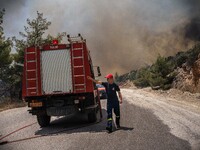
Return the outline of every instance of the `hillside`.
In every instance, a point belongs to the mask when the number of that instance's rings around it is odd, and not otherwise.
[[[123,75],[116,77],[117,82],[122,82],[122,83],[127,81],[132,82],[139,88],[150,87],[155,90],[160,89],[167,90],[171,88],[176,88],[184,91],[188,91],[194,93],[200,91],[200,85],[199,81],[200,75],[200,44],[196,44],[194,47],[185,52],[179,52],[174,56],[166,57],[158,56],[157,60],[152,65],[141,68],[137,70],[133,70]]]

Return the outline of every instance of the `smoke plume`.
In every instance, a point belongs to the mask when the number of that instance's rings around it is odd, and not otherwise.
[[[189,7],[189,15],[190,17],[187,24],[185,26],[185,38],[192,39],[190,40],[196,41],[200,41],[200,1],[198,0],[185,0],[185,5]]]
[[[72,35],[76,35],[80,33],[87,39],[88,47],[91,52],[94,64],[102,66],[102,73],[104,74],[117,72],[121,74],[141,67],[153,63],[159,54],[163,56],[168,56],[173,55],[179,51],[184,51],[193,46],[195,42],[200,40],[200,10],[199,12],[200,4],[199,0],[162,0],[123,0],[125,1],[117,0],[99,0],[72,0],[74,1],[67,0],[47,1],[49,0],[38,1],[34,0],[30,1],[24,1],[25,4],[16,5],[20,3],[15,1],[9,5],[15,6],[26,11],[26,16],[33,18],[36,11],[43,12],[45,17],[52,21],[52,25],[47,33],[54,34],[64,31]],[[23,21],[18,18],[12,20],[11,23]],[[10,10],[9,14],[17,15],[14,11]]]

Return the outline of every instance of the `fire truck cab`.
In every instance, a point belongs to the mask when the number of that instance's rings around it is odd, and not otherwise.
[[[92,61],[91,57],[86,45],[86,41],[80,34],[76,37],[71,37],[68,35],[69,44],[59,44],[57,40],[54,40],[51,44],[39,46],[34,46],[26,48],[24,56],[23,85],[22,83],[22,97],[28,104],[31,109],[28,111],[33,115],[37,115],[37,120],[40,126],[44,127],[49,125],[51,116],[64,116],[73,114],[78,113],[87,113],[89,122],[95,122],[97,119],[97,112],[100,111],[101,113],[101,108],[98,91],[95,84],[91,81],[87,80],[87,76],[95,77]],[[101,75],[99,66],[98,68],[97,66],[98,76]]]

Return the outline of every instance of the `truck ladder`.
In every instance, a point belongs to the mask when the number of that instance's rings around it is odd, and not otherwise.
[[[25,59],[26,65],[26,92],[28,96],[35,95],[37,95],[38,91],[38,78],[37,57],[37,48],[35,47],[28,51],[26,48],[26,61]],[[35,65],[35,69],[34,67]]]
[[[73,44],[76,44],[76,43],[72,43],[72,61],[73,65],[72,64],[73,76],[74,85],[73,83],[74,92],[78,93],[85,92],[86,92],[86,84],[85,73],[84,56],[84,49],[83,44],[84,46],[83,41],[81,43],[77,43],[80,44],[81,44],[81,46],[77,48],[76,47],[75,49]],[[76,55],[76,51],[79,51],[79,55]],[[78,61],[79,63],[75,62]]]

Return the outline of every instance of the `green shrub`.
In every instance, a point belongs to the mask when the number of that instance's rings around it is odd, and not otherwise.
[[[129,80],[134,81],[136,79],[136,75],[137,71],[134,70],[130,72],[129,75]]]
[[[190,66],[192,66],[194,62],[198,59],[198,56],[200,52],[200,44],[196,44],[198,45],[195,45],[192,49],[188,51],[188,55],[187,64]]]
[[[141,88],[150,86],[154,89],[158,89],[160,88],[164,90],[167,90],[171,88],[171,85],[174,79],[177,75],[178,74],[174,71],[176,67],[181,67],[183,63],[187,63],[187,65],[192,66],[196,60],[197,60],[200,53],[200,43],[198,44],[197,44],[191,49],[186,52],[179,52],[173,57],[171,56],[166,58],[159,55],[155,63],[150,66],[142,68],[136,71],[134,70],[129,73],[130,74],[125,74],[121,76],[118,77],[119,79],[124,81],[128,79],[134,82],[134,83],[137,87],[141,87]]]
[[[159,56],[158,57],[155,63],[150,67],[143,68],[137,71],[135,78],[134,84],[139,87],[147,87],[147,86],[164,88],[166,89],[166,85],[165,87],[166,83],[167,85],[172,83],[175,76],[171,75],[170,75],[174,70],[175,66],[171,58],[170,60],[169,60],[163,57]],[[168,85],[167,87],[169,87]]]
[[[149,74],[150,73],[148,69],[149,68],[140,68],[142,69],[138,70],[135,76],[136,80],[135,78],[134,84],[138,87],[148,87],[149,85],[149,80],[148,82]]]
[[[188,58],[188,57],[187,53],[183,52],[178,52],[180,53],[177,53],[175,60],[176,61],[176,65],[179,67],[181,67],[183,63],[187,62]]]

